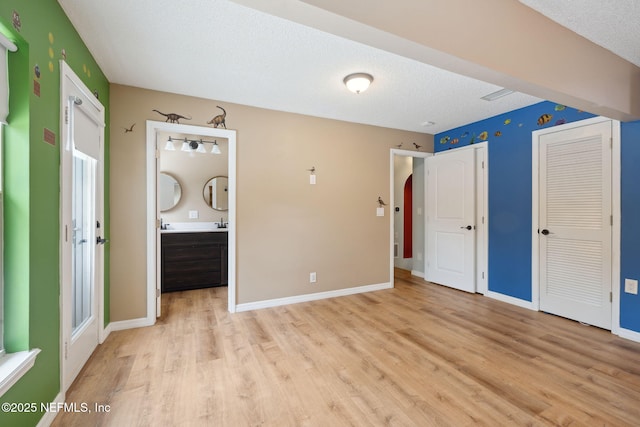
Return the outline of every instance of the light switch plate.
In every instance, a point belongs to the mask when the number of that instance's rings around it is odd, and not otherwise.
[[[380,207],[376,209],[376,215],[380,217],[383,217],[384,215],[384,208],[382,207]]]
[[[311,185],[315,185],[316,183],[316,175],[310,175],[310,183]]]
[[[638,293],[638,281],[633,279],[625,279],[625,290],[624,288],[625,293],[637,295]]]
[[[199,217],[199,212],[196,210],[190,210],[189,213],[189,219],[198,219]]]

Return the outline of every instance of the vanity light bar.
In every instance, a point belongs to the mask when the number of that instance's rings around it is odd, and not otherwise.
[[[199,140],[184,138],[176,138],[169,135],[167,142],[165,146],[165,150],[171,151],[175,151],[174,141],[178,142],[182,142],[182,146],[181,151],[187,151],[194,150],[200,153],[204,153],[208,152],[204,149],[204,143],[209,143],[213,144],[212,148],[210,152],[216,154],[222,153],[216,140],[212,141],[207,141],[200,139]]]

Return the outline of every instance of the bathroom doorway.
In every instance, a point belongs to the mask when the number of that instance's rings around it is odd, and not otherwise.
[[[226,215],[220,215],[228,233],[227,258],[228,310],[235,313],[236,306],[236,259],[235,255],[236,239],[236,131],[230,130],[153,121],[147,121],[147,233],[147,320],[153,323],[161,312],[161,297],[160,268],[161,216],[158,201],[158,187],[160,180],[160,151],[166,148],[169,135],[176,136],[188,136],[189,140],[217,141],[216,138],[226,141],[226,148],[228,164],[227,180],[225,189],[226,197]],[[197,150],[201,149],[200,145],[206,146],[205,150],[215,150],[213,142],[202,144],[196,142],[192,151],[184,154],[188,155],[201,155]],[[184,189],[194,193],[203,195],[207,184],[203,182],[197,189],[192,188]],[[181,150],[184,140],[176,140],[174,146],[177,150]],[[189,211],[189,215],[200,215]]]

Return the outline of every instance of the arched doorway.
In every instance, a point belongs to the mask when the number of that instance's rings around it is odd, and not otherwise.
[[[404,210],[403,233],[404,236],[403,241],[403,258],[412,258],[413,237],[413,207],[412,192],[413,188],[412,181],[413,174],[411,174],[404,183]]]

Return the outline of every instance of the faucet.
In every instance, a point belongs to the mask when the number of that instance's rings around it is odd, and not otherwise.
[[[220,223],[219,228],[226,228],[226,224],[224,223],[224,219],[222,216],[221,219]]]

